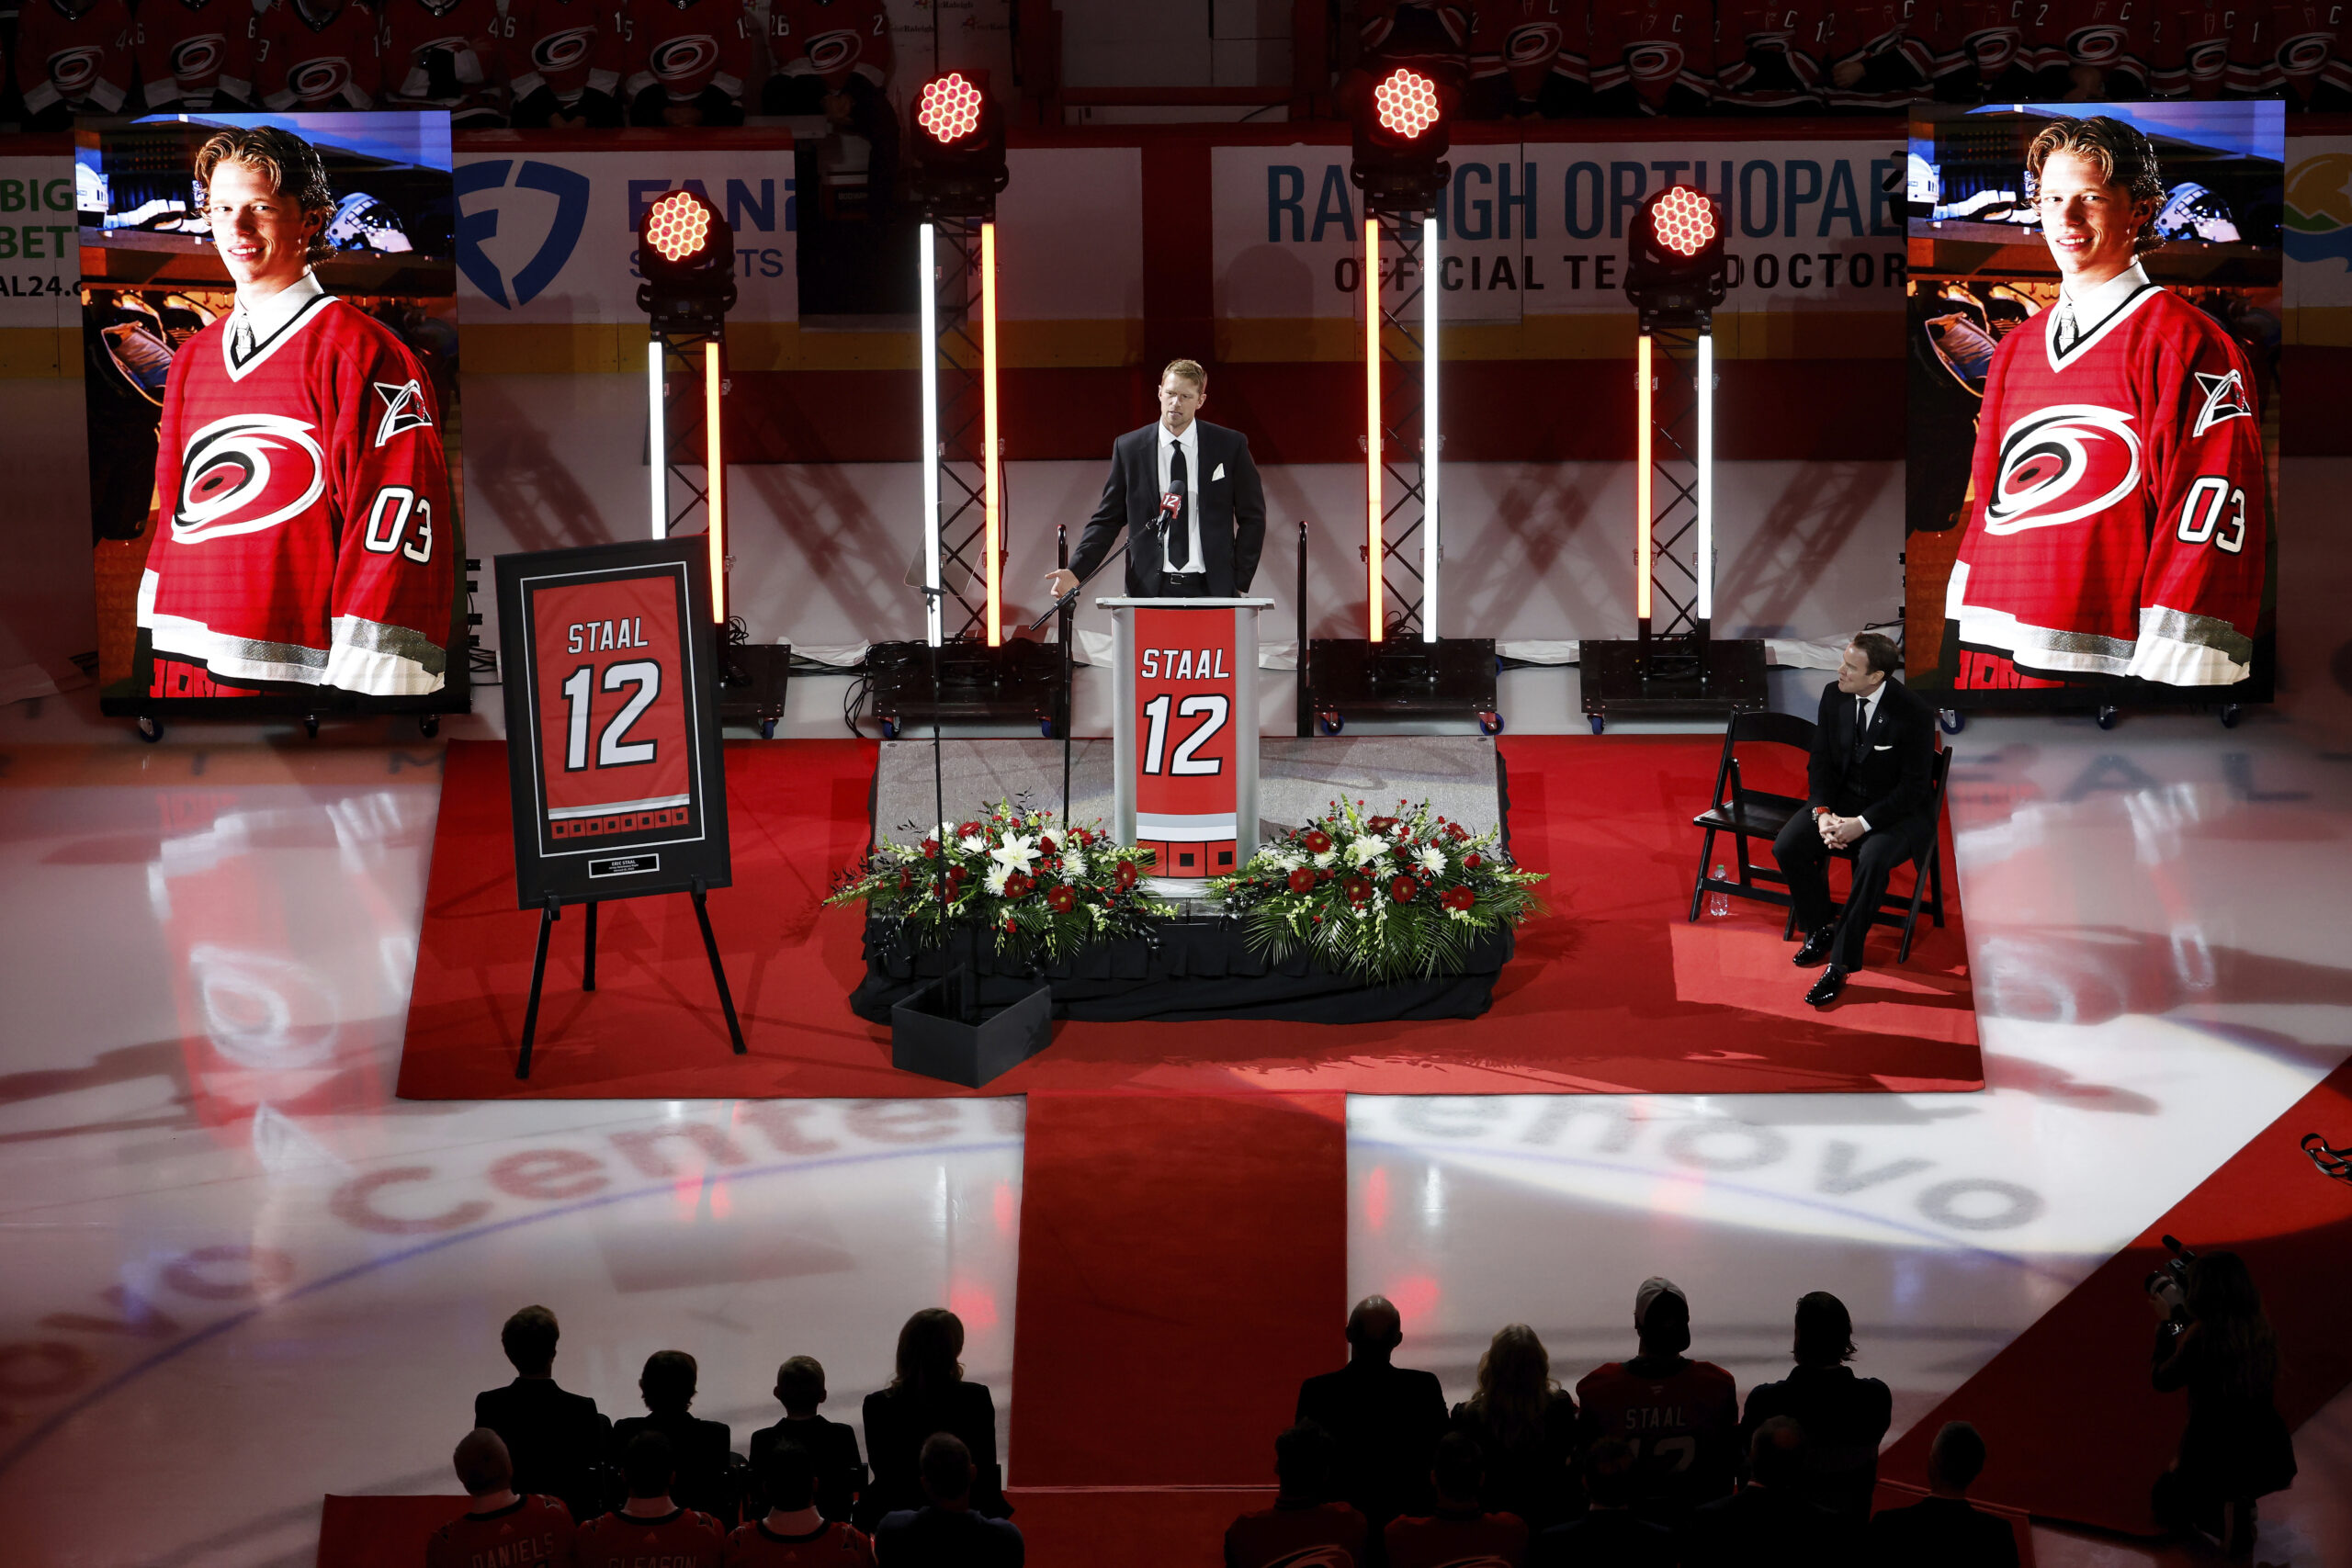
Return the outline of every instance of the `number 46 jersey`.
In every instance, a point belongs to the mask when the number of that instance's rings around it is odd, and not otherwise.
[[[198,333],[173,360],[159,430],[155,531],[139,592],[138,625],[151,635],[154,654],[207,666],[216,682],[323,686],[380,697],[425,695],[444,688],[459,540],[433,387],[419,361],[390,329],[306,279],[293,287],[310,293],[289,319],[240,354],[231,344],[234,311]]]

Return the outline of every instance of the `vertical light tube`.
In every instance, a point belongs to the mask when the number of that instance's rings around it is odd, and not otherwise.
[[[998,362],[995,222],[981,224],[983,456],[987,646],[999,647],[1001,606],[999,412],[997,370]]]
[[[1712,592],[1714,559],[1713,542],[1713,356],[1711,330],[1702,327],[1698,339],[1697,378],[1697,553],[1698,557],[1697,616],[1703,626],[1712,621]]]
[[[923,571],[926,589],[926,640],[932,647],[941,645],[943,613],[938,591],[941,585],[938,459],[939,456],[935,224],[926,221],[919,229],[920,362],[922,434]]]
[[[707,535],[711,584],[711,601],[715,621],[723,628],[728,621],[725,572],[724,458],[722,443],[720,344],[714,338],[705,343],[706,447],[707,524]]]
[[[1383,640],[1384,602],[1384,509],[1381,376],[1380,226],[1378,218],[1367,211],[1364,227],[1365,250],[1361,284],[1364,312],[1365,338],[1367,493],[1368,640],[1375,644]]]
[[[1424,219],[1422,226],[1422,357],[1423,455],[1422,639],[1430,644],[1439,641],[1440,514],[1441,423],[1439,414],[1440,329],[1439,227],[1434,216]]]
[[[667,537],[667,457],[664,399],[664,340],[657,333],[650,337],[648,356],[649,445],[650,536],[657,541]]]
[[[1637,338],[1636,470],[1637,542],[1636,618],[1646,626],[1652,615],[1652,425],[1653,405],[1652,378],[1652,336],[1645,331]]]

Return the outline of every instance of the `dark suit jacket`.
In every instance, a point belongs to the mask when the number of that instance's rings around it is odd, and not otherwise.
[[[1623,1509],[1594,1509],[1578,1519],[1546,1529],[1532,1540],[1528,1558],[1531,1568],[1672,1568],[1676,1556],[1674,1532]]]
[[[1344,1496],[1377,1528],[1401,1514],[1424,1515],[1433,1510],[1429,1478],[1436,1444],[1446,1429],[1448,1415],[1439,1380],[1431,1372],[1352,1359],[1345,1368],[1302,1382],[1295,1419],[1316,1422],[1338,1439]]]
[[[1026,1549],[1019,1529],[1008,1520],[988,1517],[970,1511],[943,1509],[928,1506],[920,1509],[895,1511],[880,1520],[873,1537],[876,1562],[890,1568],[1023,1568]]]
[[[818,1417],[804,1421],[783,1420],[772,1427],[755,1430],[749,1438],[748,1452],[754,1477],[759,1476],[763,1459],[779,1442],[795,1442],[808,1451],[816,1462],[818,1476],[816,1505],[827,1520],[851,1521],[854,1500],[865,1484],[866,1472],[854,1429],[846,1424]]]
[[[1871,1518],[1866,1538],[1867,1559],[1873,1568],[2017,1568],[2019,1559],[2015,1530],[2007,1519],[1976,1509],[1963,1499],[1931,1497],[1911,1506],[1883,1511]]]
[[[1208,597],[1229,597],[1248,592],[1263,545],[1265,509],[1261,479],[1241,433],[1200,421],[1197,425],[1198,471],[1190,476],[1190,486],[1198,517]],[[1159,539],[1145,530],[1159,513],[1162,493],[1158,481],[1158,421],[1114,441],[1112,467],[1098,508],[1087,524],[1071,559],[1071,570],[1083,579],[1107,558],[1124,533],[1127,542],[1125,593],[1135,597],[1160,596],[1164,549]]]
[[[1743,1453],[1757,1428],[1776,1416],[1796,1419],[1805,1435],[1806,1495],[1815,1503],[1857,1518],[1868,1518],[1874,1491],[1879,1447],[1891,1423],[1891,1395],[1886,1384],[1877,1379],[1858,1377],[1849,1366],[1796,1366],[1784,1380],[1757,1384],[1749,1391],[1741,1429]]]
[[[682,1506],[710,1514],[730,1529],[736,1522],[737,1500],[728,1472],[732,1462],[731,1432],[727,1424],[693,1417],[689,1413],[678,1412],[625,1418],[613,1424],[613,1445],[616,1459],[639,1432],[649,1429],[662,1432],[672,1442],[676,1476],[669,1495]]]
[[[610,1458],[612,1426],[592,1398],[564,1392],[550,1379],[517,1377],[512,1383],[477,1394],[474,1406],[475,1425],[495,1430],[506,1444],[514,1468],[514,1485],[518,1495],[542,1494],[560,1498],[579,1521],[605,1510],[591,1480],[591,1466]]]
[[[996,1442],[996,1414],[989,1387],[978,1382],[961,1382],[920,1397],[908,1391],[885,1389],[867,1395],[863,1405],[863,1419],[871,1479],[855,1509],[860,1528],[872,1530],[886,1512],[925,1509],[930,1502],[920,1477],[919,1461],[922,1446],[933,1433],[949,1432],[966,1442],[978,1472],[970,1494],[973,1511],[999,1518],[1012,1511],[1003,1500]]]
[[[1859,1561],[1862,1525],[1818,1506],[1793,1491],[1749,1484],[1731,1496],[1700,1506],[1685,1534],[1680,1554],[1687,1562],[1735,1564],[1739,1568],[1852,1568]]]
[[[1869,740],[1871,749],[1858,764],[1849,767],[1856,699],[1831,682],[1823,693],[1808,773],[1808,804],[1866,818],[1873,832],[1886,831],[1924,814],[1928,799],[1936,727],[1935,716],[1926,702],[1891,677],[1873,710]]]

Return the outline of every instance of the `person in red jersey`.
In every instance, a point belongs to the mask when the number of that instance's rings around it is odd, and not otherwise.
[[[381,85],[381,51],[378,17],[367,0],[276,0],[257,20],[254,59],[255,95],[266,107],[277,110],[369,109]]]
[[[2233,4],[2218,4],[2211,0],[2174,0],[2158,6],[2150,21],[2150,89],[2153,96],[2213,100],[2223,95],[2238,12]]]
[[[1714,18],[1712,8],[1679,0],[1594,0],[1590,14],[1592,103],[1595,113],[1622,117],[1678,116],[1707,113],[1712,97],[1715,60]]]
[[[1473,118],[1561,118],[1580,112],[1589,93],[1589,27],[1584,0],[1487,0],[1478,6],[1470,47],[1472,83],[1464,115]]]
[[[2140,130],[2109,117],[2052,121],[2028,149],[2043,235],[2062,277],[2059,302],[2003,339],[1991,362],[1976,434],[1968,522],[1947,587],[1944,666],[1962,690],[2054,687],[2137,679],[2177,687],[2225,688],[2250,677],[2267,565],[2267,489],[2253,372],[2242,350],[2214,319],[2151,281],[2136,257],[2157,243],[2152,228],[2165,190],[2154,150]]]
[[[2285,97],[2290,111],[2341,112],[2352,105],[2352,66],[2339,51],[2344,9],[2338,0],[2267,0],[2264,3],[2237,5],[2227,83],[2233,96]]]
[[[26,0],[18,15],[14,56],[27,130],[64,130],[76,115],[112,115],[122,111],[128,96],[135,54],[135,23],[124,0]]]
[[[388,0],[384,12],[384,82],[389,107],[413,110],[447,110],[457,129],[495,126],[503,121],[505,72],[499,55],[497,35],[503,26],[496,0]]]
[[[610,6],[603,0],[512,0],[505,12],[502,45],[512,100],[511,122],[519,129],[576,129],[587,126],[614,127],[624,122],[618,96],[622,61],[620,32]]]
[[[240,107],[252,101],[253,50],[259,17],[243,0],[148,0],[138,17],[137,47],[143,102],[148,109],[195,112]]]
[[[845,1521],[829,1520],[816,1507],[819,1462],[809,1450],[793,1442],[778,1442],[763,1450],[757,1466],[759,1481],[771,1505],[764,1517],[740,1525],[729,1537],[724,1560],[725,1568],[875,1568],[876,1558],[868,1537]]]
[[[1439,1441],[1431,1480],[1439,1506],[1427,1517],[1402,1517],[1389,1522],[1384,1531],[1386,1568],[1516,1568],[1523,1561],[1529,1539],[1529,1525],[1513,1513],[1483,1511],[1478,1502],[1484,1472],[1479,1444],[1464,1431],[1453,1431]]]
[[[1339,1448],[1331,1435],[1312,1422],[1304,1421],[1282,1433],[1275,1441],[1278,1495],[1272,1507],[1242,1513],[1228,1528],[1224,1540],[1225,1568],[1355,1568],[1368,1562],[1369,1530],[1363,1515],[1347,1503],[1329,1500],[1339,1491]]]
[[[581,1568],[722,1568],[728,1534],[712,1516],[674,1504],[668,1495],[673,1473],[673,1450],[669,1439],[658,1431],[642,1430],[627,1444],[620,1461],[629,1497],[620,1512],[604,1514],[580,1527],[576,1551]]]
[[[1934,96],[1944,101],[1972,103],[2021,100],[2031,96],[2039,46],[2027,35],[2043,0],[1939,0],[1929,35],[1933,49]]]
[[[575,1529],[570,1512],[559,1499],[543,1495],[517,1495],[512,1488],[513,1468],[504,1443],[494,1431],[478,1427],[458,1442],[453,1456],[454,1468],[471,1502],[469,1511],[437,1529],[427,1545],[425,1568],[574,1568]]]
[[[138,594],[137,623],[153,655],[152,696],[206,696],[260,688],[330,688],[378,697],[423,696],[444,689],[453,605],[456,525],[432,382],[414,355],[386,326],[321,288],[311,265],[328,252],[322,232],[335,202],[317,150],[288,130],[269,127],[219,131],[199,148],[193,171],[218,251],[237,288],[235,308],[197,334],[173,360],[159,425],[154,533]]]
[[[1684,1358],[1690,1337],[1688,1297],[1669,1280],[1655,1276],[1639,1286],[1634,1314],[1640,1352],[1629,1361],[1606,1363],[1581,1379],[1575,1391],[1588,1443],[1609,1436],[1623,1439],[1639,1456],[1635,1484],[1635,1511],[1651,1521],[1679,1529],[1698,1506],[1730,1492],[1735,1466],[1739,1409],[1733,1376],[1717,1365]]]
[[[623,85],[631,124],[641,126],[731,126],[742,123],[744,95],[755,58],[755,21],[742,0],[626,0],[622,14],[628,66]]]
[[[1821,106],[1824,54],[1831,42],[1831,15],[1826,0],[1724,0],[1719,9],[1715,60],[1715,96],[1727,107],[1747,112],[1814,110]]]

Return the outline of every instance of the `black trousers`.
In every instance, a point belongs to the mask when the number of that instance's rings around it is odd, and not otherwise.
[[[1932,827],[1925,818],[1911,818],[1867,833],[1857,847],[1851,888],[1830,961],[1848,971],[1860,967],[1870,931],[1894,870],[1921,852]],[[1831,919],[1834,907],[1826,871],[1832,853],[1821,840],[1815,814],[1808,809],[1791,818],[1775,839],[1774,856],[1790,886],[1799,931],[1811,934]]]

